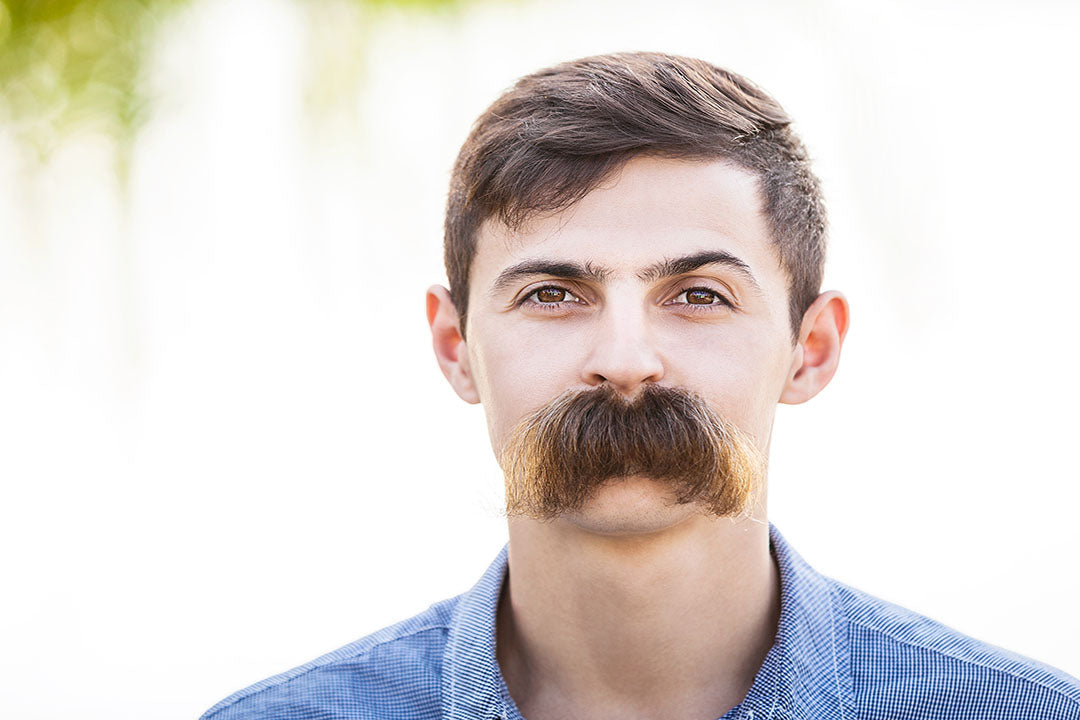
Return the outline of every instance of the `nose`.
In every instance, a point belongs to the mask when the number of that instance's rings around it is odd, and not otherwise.
[[[608,305],[597,319],[597,328],[591,339],[592,344],[582,368],[582,381],[591,386],[598,386],[606,382],[625,395],[633,396],[643,383],[660,381],[664,374],[664,364],[650,333],[647,308],[642,307]]]

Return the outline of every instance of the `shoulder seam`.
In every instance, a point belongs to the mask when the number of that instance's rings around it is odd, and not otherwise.
[[[244,700],[254,697],[267,691],[288,684],[313,672],[330,666],[342,661],[360,658],[370,653],[381,646],[422,633],[434,630],[447,630],[449,626],[442,623],[442,625],[431,625],[415,629],[411,631],[376,643],[353,654],[324,663],[316,665],[298,674],[239,697],[225,705],[214,710],[212,714],[203,716],[200,720],[211,720],[225,710]]]
[[[887,637],[899,643],[947,657],[957,661],[1009,676],[1042,688],[1051,692],[1074,704],[1080,710],[1080,701],[1059,689],[1036,679],[1030,678],[1009,670],[990,666],[971,659],[962,657],[950,652],[924,644],[899,637],[892,633],[858,620],[853,619],[849,616],[848,621],[851,625],[861,627]]]

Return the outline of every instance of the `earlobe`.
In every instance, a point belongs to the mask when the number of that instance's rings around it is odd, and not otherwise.
[[[798,341],[786,384],[779,401],[788,404],[799,404],[812,398],[828,384],[837,370],[841,348],[849,323],[849,307],[846,299],[839,291],[829,291],[821,294],[804,314]]]
[[[450,298],[449,291],[444,287],[436,285],[428,289],[426,296],[426,310],[436,359],[444,375],[457,394],[465,401],[474,404],[480,402],[469,364],[467,346],[461,334],[458,314]]]

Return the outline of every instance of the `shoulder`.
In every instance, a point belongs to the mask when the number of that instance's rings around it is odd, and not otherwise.
[[[861,717],[960,718],[966,720],[1040,717],[1064,720],[1080,720],[1080,681],[1060,670],[962,634],[938,622],[835,581],[829,581],[840,612],[847,621],[852,680]]]
[[[261,681],[222,700],[204,714],[200,720],[297,720],[336,718],[376,718],[380,720],[438,718],[440,713],[439,706],[442,660],[451,614],[460,598],[453,598],[436,604],[423,613],[383,629],[298,667]]]

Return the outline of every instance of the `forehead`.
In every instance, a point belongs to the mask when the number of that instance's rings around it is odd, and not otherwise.
[[[690,161],[637,156],[574,205],[561,212],[533,218],[515,233],[490,220],[482,226],[473,263],[470,293],[486,292],[488,286],[506,267],[530,259],[562,260],[593,264],[611,270],[613,277],[637,275],[641,269],[673,257],[710,251],[723,251],[743,261],[749,268],[765,296],[782,301],[786,294],[786,280],[761,205],[757,178],[750,172],[723,161]]]

